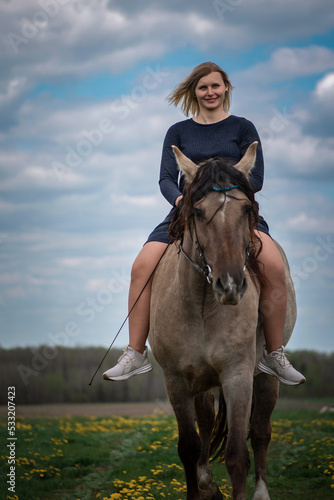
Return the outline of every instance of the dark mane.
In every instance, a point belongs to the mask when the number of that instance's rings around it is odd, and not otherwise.
[[[261,240],[256,236],[255,231],[258,220],[258,204],[255,200],[253,191],[248,180],[243,173],[236,169],[231,161],[219,157],[215,157],[202,162],[199,166],[194,179],[190,184],[186,184],[184,189],[183,198],[179,206],[175,209],[173,219],[169,227],[169,237],[172,242],[182,240],[186,230],[192,231],[192,222],[194,214],[193,210],[195,203],[202,199],[215,187],[226,188],[234,185],[238,185],[239,189],[245,194],[251,203],[252,208],[249,214],[249,222],[251,242],[251,248],[247,266],[252,279],[263,279],[257,259],[262,247]]]

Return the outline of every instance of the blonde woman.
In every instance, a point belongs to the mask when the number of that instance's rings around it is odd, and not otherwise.
[[[262,189],[264,169],[261,142],[254,125],[249,120],[229,114],[232,86],[226,73],[217,65],[209,61],[197,66],[185,80],[179,84],[168,98],[169,102],[176,106],[180,105],[181,109],[188,118],[171,126],[167,132],[163,147],[159,181],[161,192],[174,208],[182,201],[182,181],[171,146],[175,145],[196,164],[210,157],[225,157],[237,163],[252,142],[258,141],[256,164],[251,172],[250,183],[255,193]],[[267,224],[261,216],[257,228],[257,236],[261,239],[262,249],[258,258],[262,264],[267,279],[261,289],[260,303],[272,306],[266,309],[271,313],[263,311],[262,316],[266,344],[259,369],[276,377],[282,382],[289,385],[295,385],[305,382],[304,376],[293,368],[285,356],[282,343],[287,302],[284,269],[281,257],[270,235]],[[132,376],[150,371],[152,367],[148,360],[146,342],[149,330],[149,319],[151,284],[150,280],[129,317],[129,344],[115,366],[103,374],[104,379],[116,381],[126,380]],[[173,209],[165,220],[154,229],[133,264],[129,294],[129,309],[131,308],[154,269],[169,242],[168,230],[172,217]],[[273,301],[272,296],[281,298]]]

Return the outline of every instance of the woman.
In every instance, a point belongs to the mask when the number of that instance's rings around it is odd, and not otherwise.
[[[263,158],[260,140],[254,125],[248,120],[229,114],[232,86],[226,73],[214,63],[209,62],[198,65],[187,78],[176,87],[167,100],[176,106],[181,103],[181,108],[186,116],[192,115],[192,118],[177,123],[168,129],[163,147],[159,184],[162,194],[176,208],[182,199],[182,180],[178,183],[179,172],[171,145],[178,146],[184,154],[196,163],[208,158],[218,156],[228,158],[237,163],[252,142],[258,141],[256,164],[251,173],[250,182],[254,192],[260,191],[263,184]],[[259,369],[277,377],[280,381],[289,385],[295,385],[305,382],[304,376],[293,368],[286,358],[282,344],[287,301],[286,287],[283,261],[271,237],[266,223],[261,216],[256,233],[263,245],[258,259],[262,264],[267,279],[261,289],[260,303],[267,306],[261,311],[266,344]],[[151,282],[150,280],[129,318],[129,344],[115,366],[104,373],[103,377],[107,380],[126,380],[132,376],[150,371],[152,367],[147,358],[146,340],[148,336]],[[153,231],[133,264],[129,296],[129,308],[131,308],[154,269],[169,242],[168,229],[171,219],[171,214]]]

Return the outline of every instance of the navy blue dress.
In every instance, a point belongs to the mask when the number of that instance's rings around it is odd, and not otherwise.
[[[232,115],[219,122],[211,124],[200,124],[191,119],[184,120],[175,124],[169,128],[164,141],[162,155],[159,182],[161,193],[174,208],[176,199],[182,194],[182,181],[171,145],[175,145],[189,158],[197,164],[209,158],[216,157],[223,157],[237,164],[244,155],[248,148],[254,141],[258,141],[256,162],[249,179],[252,188],[255,194],[263,188],[264,166],[261,142],[256,129],[252,122],[244,118]],[[169,244],[168,229],[172,216],[172,210],[161,224],[157,226],[149,236],[147,242],[154,241]],[[260,215],[257,229],[269,235],[269,228],[265,220]]]

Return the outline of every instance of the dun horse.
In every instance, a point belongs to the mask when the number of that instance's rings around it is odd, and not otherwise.
[[[246,441],[249,430],[255,465],[255,489],[253,500],[268,500],[266,469],[266,454],[271,435],[270,418],[278,397],[278,382],[276,378],[259,372],[256,368],[262,354],[264,339],[259,312],[260,276],[256,271],[256,260],[254,255],[259,249],[254,233],[257,206],[247,180],[255,160],[257,143],[253,143],[237,165],[228,167],[222,159],[210,159],[198,167],[173,146],[179,167],[185,177],[186,189],[183,206],[173,228],[180,239],[177,245],[171,245],[156,271],[153,281],[152,290],[149,340],[155,357],[163,369],[167,392],[177,418],[179,434],[178,451],[185,470],[188,500],[219,499],[223,497],[212,477],[209,465],[210,456],[224,458],[231,481],[234,499],[245,500],[246,479],[251,465]],[[288,293],[288,308],[285,327],[284,344],[290,339],[296,317],[295,295],[287,261],[282,249],[277,245],[285,262]],[[220,395],[218,412],[215,416],[214,399],[210,389],[216,387]]]

